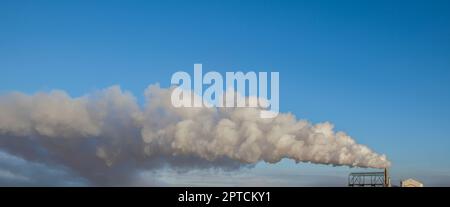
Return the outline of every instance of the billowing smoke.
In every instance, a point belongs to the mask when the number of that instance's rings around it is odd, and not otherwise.
[[[385,155],[380,155],[363,145],[358,144],[349,136],[342,132],[334,132],[332,124],[328,122],[316,124],[303,120],[298,120],[291,114],[280,114],[274,119],[261,119],[257,108],[174,108],[171,104],[171,89],[166,89],[151,85],[145,92],[146,102],[142,108],[133,95],[123,91],[117,85],[112,87],[73,99],[63,91],[55,91],[30,95],[19,93],[10,93],[0,97],[0,150],[19,156],[26,160],[42,163],[62,165],[96,185],[127,185],[135,174],[141,170],[151,170],[166,167],[177,169],[205,168],[216,167],[226,169],[234,169],[261,161],[276,163],[285,157],[300,162],[378,168],[388,167],[390,164]]]

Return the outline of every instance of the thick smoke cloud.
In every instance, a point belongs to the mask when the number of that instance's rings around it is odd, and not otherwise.
[[[313,124],[305,120],[298,120],[291,114],[281,114],[272,119],[261,119],[257,108],[172,108],[170,97],[172,89],[165,89],[158,86],[149,86],[145,92],[146,103],[143,107],[139,106],[135,98],[131,93],[122,91],[117,85],[85,96],[73,98],[63,91],[55,91],[30,95],[19,93],[10,93],[0,97],[0,149],[29,161],[41,163],[62,165],[95,185],[129,185],[140,170],[149,170],[167,167],[180,170],[216,167],[230,170],[262,161],[275,163],[286,157],[299,162],[379,168],[388,167],[390,164],[385,155],[380,155],[363,145],[358,144],[350,137],[343,132],[334,132],[332,124],[328,122]]]

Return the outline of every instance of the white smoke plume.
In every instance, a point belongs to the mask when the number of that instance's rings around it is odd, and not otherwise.
[[[312,124],[305,120],[298,120],[291,114],[280,114],[274,119],[261,119],[257,108],[174,108],[171,104],[171,90],[152,85],[145,90],[146,103],[142,108],[131,93],[122,91],[119,86],[115,86],[80,97],[73,98],[63,91],[56,90],[49,93],[39,93],[31,95],[16,92],[0,96],[0,149],[21,157],[26,160],[44,163],[52,163],[65,166],[95,185],[126,185],[139,170],[150,170],[165,167],[184,169],[210,167],[232,169],[261,161],[276,163],[285,157],[300,162],[306,162],[357,167],[385,168],[391,164],[384,155],[380,155],[363,145],[358,144],[349,136],[342,132],[334,132],[331,122]]]

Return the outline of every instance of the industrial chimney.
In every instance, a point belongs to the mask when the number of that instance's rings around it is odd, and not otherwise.
[[[388,168],[384,168],[384,187],[390,187],[390,178],[388,172]]]

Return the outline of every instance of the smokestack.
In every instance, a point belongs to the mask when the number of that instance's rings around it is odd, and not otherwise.
[[[384,168],[384,187],[390,187],[390,178],[388,174],[388,168]]]

